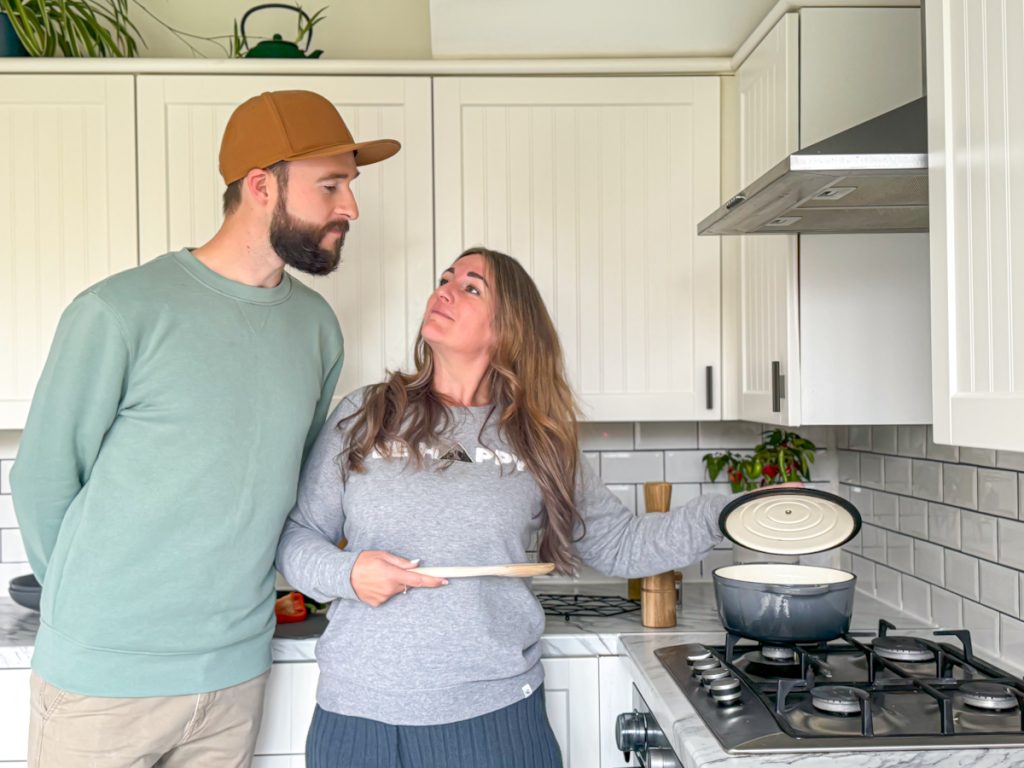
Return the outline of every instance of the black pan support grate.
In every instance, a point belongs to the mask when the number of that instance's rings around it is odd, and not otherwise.
[[[538,594],[537,597],[543,608],[546,615],[562,617],[567,621],[576,617],[609,617],[631,613],[640,609],[640,601],[614,596],[595,596],[568,594]]]

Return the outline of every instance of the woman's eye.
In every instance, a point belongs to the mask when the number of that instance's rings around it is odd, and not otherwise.
[[[446,285],[449,281],[445,278],[441,278],[439,282],[439,287],[442,286]]]
[[[466,291],[472,293],[476,295],[480,295],[480,290],[474,285],[470,284],[466,286]]]

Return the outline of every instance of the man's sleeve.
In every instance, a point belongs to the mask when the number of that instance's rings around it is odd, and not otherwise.
[[[93,293],[84,293],[63,312],[43,371],[37,386],[10,479],[15,510],[30,565],[38,580],[42,584],[65,515],[72,502],[88,480],[106,434],[117,415],[124,394],[130,358],[130,350],[119,319],[105,302]]]

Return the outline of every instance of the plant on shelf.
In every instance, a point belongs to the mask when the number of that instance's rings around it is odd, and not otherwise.
[[[762,442],[755,446],[752,455],[743,455],[729,451],[704,454],[703,459],[710,479],[713,483],[725,468],[733,492],[745,491],[780,483],[798,481],[810,481],[810,465],[813,461],[817,448],[813,442],[801,437],[796,433],[777,429],[764,432]]]
[[[0,0],[0,10],[6,14],[18,38],[31,56],[49,57],[59,55],[70,57],[124,57],[137,55],[140,32],[129,18],[127,11],[130,0]]]

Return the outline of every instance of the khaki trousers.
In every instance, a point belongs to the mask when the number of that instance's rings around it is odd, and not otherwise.
[[[199,694],[163,697],[115,698],[78,695],[52,686],[33,672],[31,676],[31,709],[28,752],[28,768],[231,768],[246,768],[250,765],[261,720],[268,673],[230,688]]]

